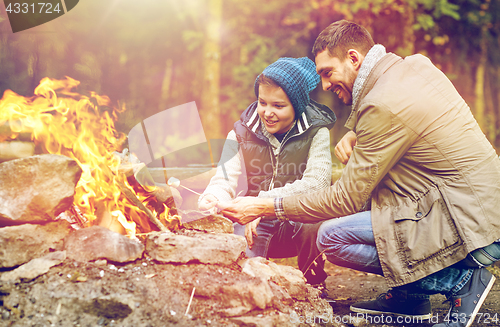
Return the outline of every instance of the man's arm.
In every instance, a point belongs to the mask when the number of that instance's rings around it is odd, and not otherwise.
[[[264,218],[269,217],[275,217],[274,203],[274,199],[270,198],[240,197],[230,202],[217,203],[217,207],[222,210],[222,214],[227,218],[242,225],[244,225],[260,217]]]
[[[260,217],[258,213],[265,210],[267,218],[276,217],[275,211],[274,198],[314,191],[327,187],[331,184],[331,170],[332,166],[329,145],[329,132],[327,128],[321,128],[316,134],[313,139],[309,153],[306,169],[302,178],[291,183],[287,184],[283,187],[276,188],[269,191],[260,191],[258,199],[250,197],[239,198],[231,202],[224,202],[218,205],[218,209],[223,209],[222,213],[228,218],[243,225]],[[246,231],[248,242],[250,245],[253,231]],[[248,217],[242,214],[246,210]],[[258,201],[266,199],[272,201]],[[285,215],[283,214],[277,218],[279,219]],[[280,198],[280,205],[282,199]]]
[[[363,207],[375,188],[385,176],[398,162],[412,145],[417,135],[386,107],[381,104],[365,104],[358,110],[358,121],[356,126],[357,144],[339,180],[329,188],[315,193],[283,198],[283,206],[286,217],[291,220],[301,222],[315,222],[332,218],[345,216],[359,212]]]
[[[341,177],[335,184],[330,187],[317,192],[282,198],[283,215],[274,213],[274,209],[279,207],[281,197],[274,200],[268,199],[246,199],[233,204],[229,203],[219,207],[224,210],[224,215],[236,222],[247,223],[262,215],[268,216],[273,215],[297,222],[312,223],[328,219],[350,215],[360,211],[370,196],[373,190],[384,177],[409,149],[416,137],[415,133],[387,109],[382,106],[367,105],[359,111],[357,129],[357,144]],[[268,200],[274,202],[262,202]]]

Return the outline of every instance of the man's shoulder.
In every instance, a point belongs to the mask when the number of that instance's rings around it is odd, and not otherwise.
[[[364,110],[371,107],[375,107],[387,111],[405,121],[412,121],[422,116],[433,117],[439,116],[442,112],[452,109],[453,104],[455,105],[463,100],[458,93],[451,82],[442,71],[432,64],[430,59],[420,54],[410,56],[406,57],[390,68],[377,79],[370,92],[360,101],[359,110]]]
[[[405,62],[431,62],[431,60],[426,56],[422,54],[418,53],[415,54],[411,55],[410,55],[403,58]]]
[[[400,98],[402,96],[408,96],[410,97],[417,96],[420,91],[424,90],[426,85],[433,85],[447,80],[447,78],[432,62],[429,58],[421,54],[416,54],[406,57],[395,64],[379,75],[371,90],[363,100],[374,100],[376,99],[380,101]]]
[[[402,68],[407,67],[409,70],[410,68],[415,72],[419,73],[422,75],[429,73],[442,73],[433,63],[431,59],[428,57],[418,53],[418,54],[411,55],[404,58],[402,62]]]

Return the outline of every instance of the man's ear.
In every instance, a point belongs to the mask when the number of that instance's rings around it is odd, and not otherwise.
[[[354,49],[349,49],[347,53],[347,60],[348,60],[350,64],[352,64],[355,71],[358,71],[359,70],[364,59],[364,55],[363,55],[356,50]]]

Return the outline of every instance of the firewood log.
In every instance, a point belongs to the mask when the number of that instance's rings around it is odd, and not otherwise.
[[[35,149],[35,144],[31,142],[12,141],[8,142],[0,142],[0,162],[8,161],[10,160],[28,157],[34,155]]]

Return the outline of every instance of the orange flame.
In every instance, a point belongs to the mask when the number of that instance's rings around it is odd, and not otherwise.
[[[118,182],[132,189],[128,184],[124,175],[116,173],[121,161],[112,153],[118,150],[126,136],[116,131],[114,123],[117,119],[117,115],[121,110],[111,106],[109,98],[105,96],[100,96],[92,92],[87,96],[71,91],[80,84],[75,80],[68,77],[63,80],[54,80],[47,78],[42,79],[39,86],[35,89],[33,97],[25,98],[7,89],[0,101],[0,124],[8,122],[13,133],[31,132],[33,141],[45,153],[65,155],[77,161],[83,171],[82,175],[76,187],[75,193],[74,204],[78,206],[91,225],[96,218],[96,209],[98,205],[103,207],[122,224],[129,236],[135,235],[136,226],[134,222],[125,218],[124,212],[128,212],[128,216],[145,215],[123,198]],[[106,110],[101,110],[102,106],[106,106]]]

